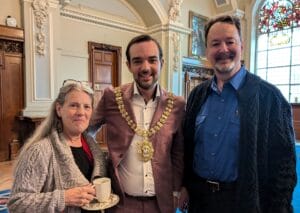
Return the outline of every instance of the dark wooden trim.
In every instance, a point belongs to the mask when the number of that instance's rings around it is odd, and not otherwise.
[[[2,51],[6,53],[18,53],[23,54],[24,50],[23,52],[24,34],[24,33],[23,29],[14,27],[10,27],[2,25],[0,25],[0,51]]]
[[[16,129],[18,133],[18,139],[20,143],[21,146],[25,143],[28,138],[33,134],[36,129],[41,123],[45,118],[46,117],[36,117],[20,116],[16,116],[16,118],[17,124]]]
[[[1,90],[0,95],[1,95],[0,118],[0,161],[8,160],[10,155],[11,158],[15,157],[10,152],[9,146],[12,142],[16,140],[19,135],[16,125],[17,121],[14,117],[19,115],[24,107],[24,71],[23,67],[24,63],[24,33],[23,29],[15,27],[11,27],[0,25],[0,80],[1,88],[5,88],[5,90]],[[14,98],[11,98],[13,94]]]
[[[5,69],[4,64],[4,52],[1,51],[1,48],[0,50],[0,67],[3,69]]]
[[[24,30],[22,28],[12,27],[1,25],[0,26],[0,39],[10,40],[19,41],[23,42],[24,40]]]
[[[10,40],[2,39],[0,37],[0,51],[2,51],[6,53],[17,53],[22,54],[23,52],[23,42],[14,40]]]

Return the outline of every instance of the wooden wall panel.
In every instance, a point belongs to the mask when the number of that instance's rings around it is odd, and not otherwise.
[[[0,161],[9,160],[10,144],[14,139],[18,139],[18,133],[16,129],[17,118],[20,114],[24,106],[24,85],[23,62],[23,44],[24,34],[22,29],[9,27],[4,26],[0,25],[0,136]]]
[[[295,135],[297,140],[300,141],[300,104],[292,104],[293,116],[293,122],[295,131]]]

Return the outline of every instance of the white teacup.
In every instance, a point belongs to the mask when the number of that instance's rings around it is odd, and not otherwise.
[[[111,193],[111,182],[110,178],[105,177],[101,178],[98,178],[92,181],[95,187],[96,193],[96,198],[97,198],[99,202],[105,202],[109,200]]]

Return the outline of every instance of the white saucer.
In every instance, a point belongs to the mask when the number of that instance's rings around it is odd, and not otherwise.
[[[0,205],[0,211],[2,211],[7,210],[7,209],[6,205]]]
[[[81,207],[82,209],[87,210],[94,211],[98,210],[102,210],[115,206],[119,201],[119,196],[115,194],[111,194],[109,200],[105,202],[92,201],[92,202],[86,205]]]

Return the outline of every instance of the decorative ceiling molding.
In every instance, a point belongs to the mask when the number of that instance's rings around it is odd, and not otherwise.
[[[123,21],[110,19],[106,18],[102,16],[97,16],[84,13],[75,10],[65,9],[67,8],[62,8],[59,15],[72,19],[102,26],[110,27],[114,29],[116,29],[137,33],[141,33],[139,34],[146,33],[152,34],[154,33],[164,31],[173,31],[178,32],[184,34],[189,34],[191,33],[191,29],[175,23],[159,24],[152,26],[148,28],[147,27],[138,25]]]
[[[231,15],[237,17],[241,19],[244,17],[245,13],[245,11],[240,9],[239,7],[238,0],[215,0],[215,2],[217,10],[218,15]],[[244,1],[246,0],[242,0]]]
[[[147,33],[152,34],[157,32],[166,31],[171,31],[189,35],[192,31],[192,29],[188,28],[178,24],[174,23],[170,23],[162,25],[157,25],[149,27],[147,31]]]
[[[102,17],[88,14],[77,11],[64,8],[60,10],[60,15],[66,17],[73,19],[90,23],[102,26],[105,26],[119,29],[132,32],[139,33],[145,33],[147,29],[147,28],[142,26],[123,21],[109,19]]]
[[[215,0],[215,3],[216,7],[219,7],[217,8],[221,7],[226,6],[230,4],[228,0]]]
[[[235,10],[230,11],[220,14],[217,15],[231,15],[236,17],[240,19],[242,19],[244,17],[245,13],[244,11],[239,9],[235,9]]]
[[[136,9],[132,7],[132,5],[126,0],[121,0],[119,1],[123,3],[122,4],[126,6],[134,15],[138,20],[140,22],[144,24],[145,25],[146,25],[144,21]]]
[[[238,9],[234,10],[236,11],[232,11],[232,15],[237,17],[241,19],[244,17],[245,13],[245,11]]]
[[[51,8],[54,7],[52,8],[57,8],[60,4],[60,0],[48,0],[49,4],[49,7]]]
[[[167,23],[168,21],[168,15],[165,10],[160,0],[148,0],[148,1],[151,5],[158,16],[162,24]]]
[[[71,2],[70,0],[60,0],[60,4],[62,8],[63,8],[69,5]]]

